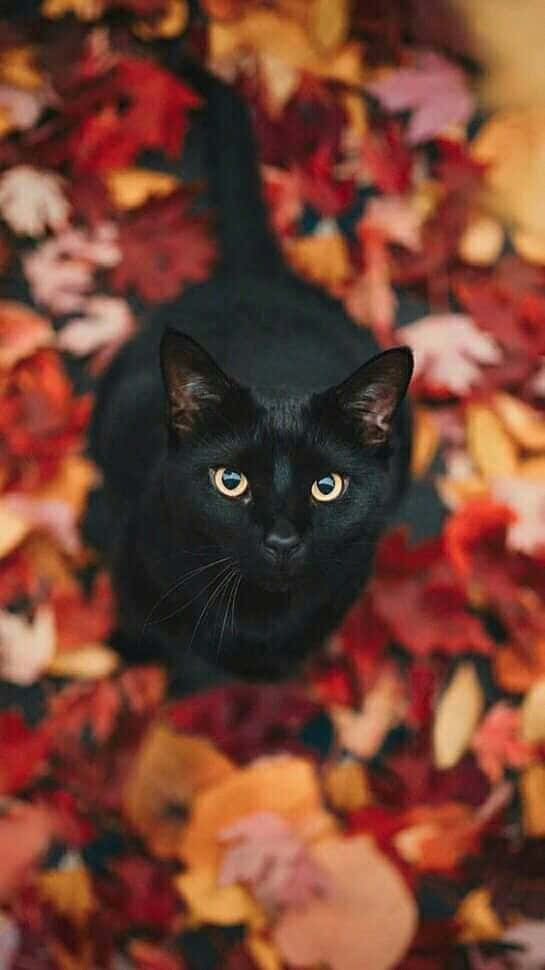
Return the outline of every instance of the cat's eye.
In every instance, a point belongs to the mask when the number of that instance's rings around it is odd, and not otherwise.
[[[222,494],[231,498],[239,498],[247,492],[249,483],[245,475],[237,470],[222,467],[211,471],[212,481],[217,490]]]
[[[340,475],[336,473],[329,473],[314,481],[311,490],[311,494],[314,499],[319,502],[330,502],[338,498],[344,492],[346,485],[346,480]]]

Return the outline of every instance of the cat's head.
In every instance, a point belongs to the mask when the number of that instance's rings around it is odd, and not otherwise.
[[[395,414],[407,390],[412,371],[412,356],[409,348],[392,348],[364,364],[343,383],[303,400],[265,398],[226,375],[198,343],[174,330],[167,330],[162,340],[161,359],[167,399],[170,447],[167,471],[170,502],[186,521],[188,514],[198,533],[232,560],[250,585],[273,592],[292,590],[333,570],[355,543],[373,542],[380,530],[390,494],[389,447]]]

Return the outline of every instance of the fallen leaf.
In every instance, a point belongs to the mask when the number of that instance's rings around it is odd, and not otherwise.
[[[476,852],[478,845],[478,829],[475,822],[475,812],[467,805],[455,802],[444,801],[440,805],[416,807],[408,812],[404,820],[404,826],[393,837],[392,842],[399,855],[406,861],[421,871],[449,872],[459,866],[462,860]]]
[[[162,857],[176,854],[185,828],[189,808],[193,807],[198,791],[219,786],[235,772],[234,766],[209,740],[175,733],[165,725],[159,723],[150,729],[131,767],[125,788],[123,801],[125,814],[131,824],[147,841],[155,855]],[[205,861],[197,857],[196,866]]]
[[[245,943],[247,948],[252,958],[256,963],[258,970],[282,970],[280,956],[276,948],[268,940],[254,932],[246,936]]]
[[[229,825],[243,817],[256,812],[274,812],[293,825],[296,831],[303,835],[312,832],[315,838],[330,833],[335,827],[333,819],[322,807],[319,784],[311,764],[303,759],[288,755],[276,755],[258,759],[246,767],[228,774],[225,779],[197,793],[193,801],[191,817],[181,835],[178,848],[179,856],[190,866],[216,866],[224,854],[218,840],[219,833]]]
[[[484,696],[474,665],[468,661],[459,665],[450,683],[438,702],[433,727],[434,764],[441,770],[451,769],[460,760],[470,743],[484,706]]]
[[[520,713],[521,725],[521,734],[524,741],[530,744],[545,741],[545,677],[532,686],[527,693],[524,699]]]
[[[409,198],[399,195],[389,195],[380,197],[371,198],[362,217],[362,223],[384,234],[388,241],[404,247],[410,250],[419,250],[421,243],[420,233],[422,221],[422,216]]]
[[[405,686],[396,670],[387,668],[379,674],[374,685],[365,693],[361,711],[352,711],[349,707],[333,706],[330,711],[337,734],[338,744],[344,749],[361,758],[371,758],[376,755],[389,732],[398,724],[402,723],[406,712],[407,702]]]
[[[42,7],[42,12],[44,16],[52,19],[56,19],[64,16],[68,13],[73,13],[79,18],[85,21],[90,21],[95,20],[102,16],[109,0],[44,0]]]
[[[523,730],[523,712],[500,700],[487,713],[472,738],[471,745],[481,769],[487,776],[492,784],[502,781],[505,768],[519,769],[527,766],[535,755],[535,749],[530,742],[536,740]],[[535,714],[530,717],[535,719]]]
[[[54,336],[53,330],[48,320],[36,313],[27,305],[7,300],[0,300],[0,369],[9,370],[20,360],[34,353],[37,349],[47,346],[52,343]]]
[[[42,87],[44,83],[44,75],[36,68],[36,47],[16,45],[4,49],[0,54],[0,78],[2,82],[27,90],[32,90]]]
[[[159,38],[173,38],[184,32],[189,22],[190,12],[188,0],[166,0],[166,8],[163,14],[151,21],[140,21],[133,25],[133,32],[140,38],[147,41]]]
[[[436,455],[440,441],[440,432],[431,410],[421,407],[414,408],[412,430],[411,473],[414,478],[421,478],[426,474]]]
[[[517,955],[516,970],[539,970],[543,965],[545,949],[545,922],[541,920],[526,920],[509,927],[502,935],[502,942],[517,947],[522,947],[522,952]]]
[[[345,291],[344,300],[347,309],[356,322],[364,326],[371,326],[380,342],[391,340],[391,328],[394,321],[397,301],[391,281],[390,262],[385,238],[382,233],[362,223],[360,237],[365,265],[365,269]]]
[[[54,834],[54,827],[51,815],[46,809],[19,801],[14,801],[9,804],[7,812],[0,817],[0,853],[2,860],[2,866],[0,872],[0,900],[5,901],[20,887],[26,877],[45,852]]]
[[[84,316],[68,321],[58,335],[57,344],[60,349],[78,356],[94,355],[92,366],[95,375],[107,367],[119,349],[135,331],[136,325],[128,303],[122,299],[105,296],[89,297],[82,308]]]
[[[468,893],[460,904],[454,916],[459,927],[459,939],[464,942],[472,942],[480,940],[490,940],[497,939],[503,935],[504,927],[498,916],[493,910],[490,890],[485,887],[480,887]]]
[[[34,618],[30,622],[15,614],[0,610],[0,677],[9,682],[25,686],[34,683],[47,668],[54,654],[56,639],[54,616],[52,611],[48,605],[40,605],[36,611]]]
[[[25,165],[9,168],[0,178],[0,211],[4,219],[13,231],[19,234],[35,237],[43,235],[47,228],[57,232],[67,228],[70,212],[70,205],[63,192],[64,180],[59,176]]]
[[[499,221],[490,216],[480,214],[472,218],[468,223],[458,243],[458,253],[461,259],[473,266],[490,266],[496,263],[503,248],[505,237],[504,229]]]
[[[70,588],[54,588],[51,597],[51,605],[55,614],[59,650],[65,651],[106,640],[114,629],[116,620],[116,606],[109,574],[102,570],[95,577],[87,596],[79,584]]]
[[[258,902],[270,914],[295,906],[303,906],[315,896],[327,896],[329,885],[328,879],[312,860],[300,835],[279,815],[269,812],[256,812],[239,819],[219,833],[219,839],[226,848],[218,873],[218,886],[227,886],[238,883],[247,887]]]
[[[36,881],[40,895],[52,905],[56,912],[65,917],[78,926],[82,927],[87,924],[97,906],[93,891],[92,882],[87,868],[78,861],[69,858],[65,865],[53,870],[44,872],[39,874]]]
[[[273,931],[273,940],[283,959],[292,964],[303,967],[325,964],[333,970],[359,970],[363,967],[371,967],[375,970],[386,970],[398,964],[408,947],[416,929],[417,917],[415,904],[399,873],[381,852],[377,850],[369,836],[357,836],[346,839],[327,839],[312,847],[311,853],[316,863],[328,874],[332,887],[331,894],[325,900],[315,899],[302,908],[289,910],[281,916]]]
[[[232,925],[244,923],[256,929],[266,926],[266,917],[260,906],[253,899],[249,892],[240,885],[218,885],[215,866],[198,865],[175,878],[175,885],[189,907],[193,919],[201,923],[210,923],[218,925]]]
[[[163,949],[143,940],[131,939],[128,944],[128,949],[131,960],[136,970],[186,970],[186,964],[182,957],[168,950]]]
[[[506,543],[508,548],[531,555],[545,554],[545,480],[529,480],[518,477],[493,479],[491,486],[491,492],[494,498],[512,509],[516,516],[516,521],[509,525],[507,530]]]
[[[523,693],[530,689],[534,683],[538,682],[545,677],[545,639],[539,639],[524,652],[515,647],[505,646],[498,650],[494,659],[495,675],[503,689],[515,693]]]
[[[348,249],[343,235],[337,231],[319,231],[312,235],[300,238],[289,243],[287,251],[291,263],[295,270],[303,276],[313,281],[332,289],[344,283],[352,273],[349,258]]]
[[[415,376],[431,393],[465,395],[483,380],[483,367],[499,363],[502,357],[500,349],[491,337],[477,329],[470,317],[463,314],[431,314],[405,327],[396,333],[397,340],[410,346],[415,354]]]
[[[342,812],[353,812],[371,803],[373,799],[372,792],[365,769],[359,761],[350,757],[345,757],[340,761],[334,763],[326,772],[323,778],[324,791],[335,810]]]
[[[524,831],[529,838],[543,838],[545,834],[545,764],[540,763],[529,766],[520,774],[519,785],[522,802],[522,815]]]
[[[512,395],[503,392],[493,395],[493,406],[511,434],[519,445],[527,450],[540,452],[545,450],[545,415]]]
[[[81,680],[94,680],[110,676],[119,666],[120,659],[118,654],[104,645],[98,644],[93,644],[85,647],[76,648],[67,652],[57,652],[49,664],[47,671],[49,676],[68,678],[73,678]]]
[[[11,508],[0,499],[0,559],[8,555],[21,544],[28,534],[30,528],[27,520],[14,514]]]
[[[49,104],[53,105],[56,101],[52,91],[45,88],[32,90],[26,90],[19,87],[0,84],[0,111],[8,113],[8,130],[26,130],[32,128],[38,120],[44,109]]]
[[[466,425],[468,450],[477,468],[486,479],[512,476],[516,475],[518,460],[518,455],[516,446],[494,411],[488,406],[481,404],[469,404],[466,410]]]
[[[116,169],[109,171],[105,174],[105,179],[109,192],[117,206],[122,209],[133,209],[145,204],[151,197],[168,195],[179,186],[179,180],[170,174],[143,168],[131,167],[133,168]]]
[[[0,911],[0,967],[3,970],[9,970],[12,966],[15,957],[20,948],[21,936],[18,924],[4,912]]]
[[[23,493],[12,492],[7,494],[0,500],[4,508],[18,520],[25,523],[28,531],[38,530],[48,532],[55,540],[67,555],[74,556],[80,552],[82,547],[80,534],[77,525],[77,514],[75,508],[60,498],[43,498]]]
[[[417,55],[414,66],[398,68],[382,79],[367,85],[367,89],[391,112],[413,111],[407,132],[408,141],[413,145],[426,141],[443,132],[450,125],[467,123],[474,109],[474,100],[468,88],[466,75],[456,66],[437,53],[429,51]]]
[[[5,710],[0,713],[0,792],[2,796],[12,794],[22,789],[38,775],[45,767],[50,748],[50,736],[46,730],[30,727],[18,711]]]

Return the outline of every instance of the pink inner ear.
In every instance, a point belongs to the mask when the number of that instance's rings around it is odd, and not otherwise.
[[[387,440],[391,427],[391,422],[397,401],[397,397],[394,391],[381,384],[367,387],[364,395],[355,405],[355,409],[363,425],[365,440],[369,445],[382,444]]]

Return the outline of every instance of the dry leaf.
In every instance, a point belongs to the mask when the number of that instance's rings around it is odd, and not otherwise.
[[[471,265],[480,266],[490,266],[496,263],[503,248],[505,237],[504,230],[500,222],[490,216],[479,215],[472,218],[467,225],[458,244],[458,254],[460,258]]]
[[[231,925],[245,923],[258,930],[267,924],[265,914],[246,889],[239,885],[219,886],[217,880],[217,874],[215,866],[199,865],[176,877],[175,885],[189,907],[193,919],[200,923],[211,923],[221,925]]]
[[[281,917],[273,931],[273,940],[284,960],[299,967],[312,967],[325,964],[332,970],[361,970],[365,967],[374,970],[386,970],[397,965],[410,943],[416,928],[417,912],[413,899],[399,873],[366,835],[345,839],[327,839],[312,847],[311,852],[315,862],[329,874],[333,894],[324,900],[316,899],[303,908],[289,911]]]
[[[494,410],[482,404],[469,404],[466,410],[466,423],[468,448],[471,456],[477,468],[485,478],[492,478],[514,476],[517,470],[518,456],[516,447]]]
[[[157,724],[150,729],[131,767],[124,793],[124,811],[133,827],[147,840],[152,852],[161,857],[176,854],[186,821],[187,809],[201,789],[219,785],[236,772],[232,763],[206,739],[178,734],[163,724]],[[196,865],[207,861],[196,856]]]
[[[500,363],[502,354],[498,346],[492,338],[478,329],[469,316],[457,313],[428,315],[396,332],[398,342],[410,345],[415,355],[415,377],[421,378],[432,391],[448,392],[458,395],[465,395],[482,380],[482,367]]]
[[[362,758],[372,758],[378,751],[389,731],[402,721],[406,712],[407,704],[405,686],[399,675],[394,670],[386,669],[379,676],[372,688],[365,693],[362,710],[354,711],[348,707],[334,706],[329,710],[338,736],[338,742],[341,747]]]
[[[527,693],[524,699],[521,710],[521,723],[522,735],[525,740],[532,743],[545,741],[545,678],[533,685]]]
[[[70,858],[67,866],[39,874],[36,880],[40,895],[61,915],[66,917],[72,922],[79,926],[83,926],[96,908],[96,902],[93,892],[92,883],[87,868],[81,864],[74,864]]]
[[[56,232],[67,228],[71,207],[63,192],[64,181],[60,176],[25,165],[9,168],[0,178],[0,211],[5,221],[15,233],[36,237],[43,235],[48,228]]]
[[[154,171],[142,168],[133,167],[107,171],[106,183],[111,196],[116,205],[122,209],[129,209],[136,208],[142,205],[152,197],[168,195],[179,186],[179,180],[168,173]]]
[[[259,8],[247,10],[238,20],[228,23],[211,22],[209,29],[209,57],[212,62],[224,60],[249,48],[258,52],[276,56],[290,66],[321,76],[354,84],[360,83],[362,79],[361,52],[359,44],[349,43],[333,56],[323,56],[317,52],[305,30],[299,23],[273,10]]]
[[[362,764],[354,758],[346,757],[337,763],[332,765],[326,772],[323,779],[324,791],[335,810],[343,812],[352,812],[369,805],[373,799],[366,772]]]
[[[218,841],[219,833],[229,825],[246,816],[256,812],[268,812],[277,813],[290,823],[304,836],[312,831],[314,838],[329,833],[335,828],[334,820],[322,807],[320,790],[313,766],[303,759],[285,754],[260,758],[249,765],[230,774],[222,781],[197,793],[192,805],[192,814],[179,842],[179,855],[190,866],[216,866],[225,851]]]
[[[54,615],[50,607],[46,604],[39,606],[32,621],[27,621],[22,617],[4,610],[0,610],[0,678],[22,686],[34,683],[47,668],[54,654],[56,638]]]
[[[101,644],[94,644],[57,653],[47,668],[47,673],[51,676],[73,678],[82,680],[97,679],[107,677],[115,671],[119,665],[119,656],[115,651]]]
[[[519,445],[529,451],[545,451],[545,415],[522,401],[504,392],[494,394],[492,401],[494,408],[506,426],[508,431],[515,439]]]
[[[488,888],[482,887],[471,891],[461,902],[456,912],[455,918],[459,928],[459,940],[467,943],[482,940],[497,939],[502,935],[504,928],[499,918],[492,908],[491,893]]]
[[[434,760],[437,767],[443,771],[454,767],[462,757],[470,742],[484,706],[484,697],[478,676],[472,663],[465,662],[459,665],[452,679],[440,699],[436,710],[433,729]]]
[[[527,836],[531,838],[545,838],[545,764],[534,764],[525,769],[520,776],[519,783],[522,805],[523,828]]]
[[[325,232],[324,230],[288,243],[287,252],[291,263],[295,270],[303,276],[332,289],[341,285],[348,279],[352,272],[347,245],[344,236],[338,231]]]
[[[531,555],[537,555],[545,550],[545,480],[522,479],[517,478],[504,478],[493,480],[491,484],[491,490],[493,497],[513,510],[517,520],[508,526],[506,536],[506,544],[508,548]]]
[[[47,319],[33,311],[29,306],[14,301],[0,300],[0,369],[8,370],[25,357],[29,356],[40,348],[51,344],[54,338],[54,331]]]
[[[439,429],[431,411],[422,407],[416,407],[413,415],[412,436],[411,467],[411,475],[416,478],[424,477],[436,455],[440,440]]]

